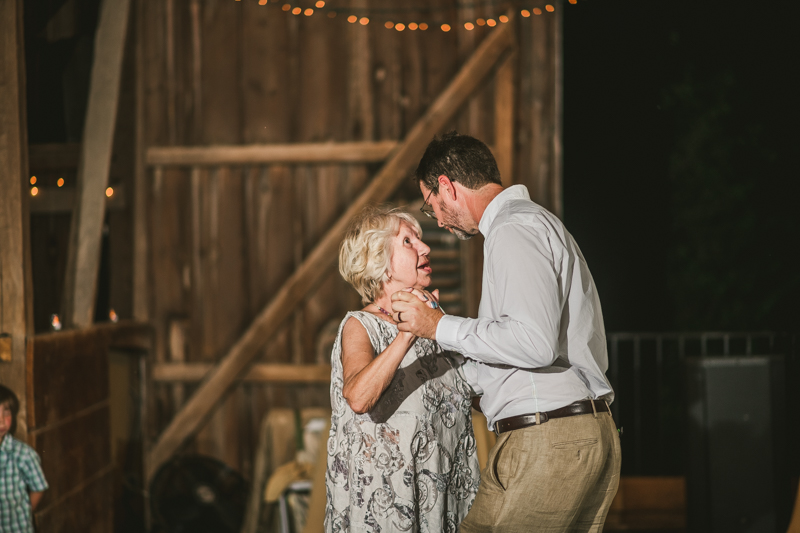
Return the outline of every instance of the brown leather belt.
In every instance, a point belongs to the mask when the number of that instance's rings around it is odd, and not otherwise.
[[[573,403],[564,407],[550,411],[524,415],[520,415],[503,419],[495,422],[495,431],[498,435],[505,432],[544,423],[551,419],[567,417],[586,414],[591,414],[595,412],[609,412],[608,404],[602,400],[581,400]]]

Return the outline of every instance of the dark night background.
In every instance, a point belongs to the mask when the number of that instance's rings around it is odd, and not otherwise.
[[[576,5],[564,4],[564,198],[566,224],[579,243],[592,270],[601,297],[608,331],[723,330],[762,330],[797,331],[800,282],[796,248],[800,240],[800,191],[796,158],[800,141],[797,131],[799,43],[796,28],[798,13],[797,3],[582,0]]]

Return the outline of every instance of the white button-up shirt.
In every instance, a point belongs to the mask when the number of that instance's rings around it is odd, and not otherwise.
[[[513,416],[553,410],[585,398],[600,398],[612,402],[614,393],[605,375],[608,364],[605,330],[597,291],[587,265],[575,241],[558,218],[532,201],[525,186],[517,185],[506,189],[489,203],[479,223],[479,230],[485,237],[482,295],[477,319],[444,315],[437,326],[436,339],[444,348],[463,353],[468,359],[464,367],[466,377],[477,394],[482,395],[481,406],[491,429],[496,421]]]

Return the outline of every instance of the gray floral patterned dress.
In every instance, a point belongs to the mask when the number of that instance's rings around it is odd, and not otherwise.
[[[471,390],[459,368],[463,360],[460,355],[442,350],[435,341],[419,338],[405,356],[387,389],[370,412],[363,414],[353,412],[342,395],[343,375],[341,356],[341,339],[343,326],[351,316],[358,319],[365,328],[376,354],[383,352],[398,334],[397,326],[366,312],[349,312],[342,322],[332,352],[332,378],[331,389],[332,423],[327,445],[326,500],[325,531],[330,533],[383,532],[455,532],[471,506],[479,485],[480,475],[471,418]]]

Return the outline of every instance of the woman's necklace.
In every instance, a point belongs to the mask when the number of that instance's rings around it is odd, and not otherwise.
[[[384,314],[388,316],[393,319],[392,314],[381,307],[376,303],[374,302],[372,302],[379,311]]]

